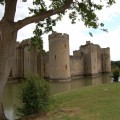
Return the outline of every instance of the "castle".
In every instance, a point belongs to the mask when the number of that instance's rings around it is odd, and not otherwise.
[[[69,35],[55,32],[53,32],[49,37],[49,52],[44,53],[46,54],[42,54],[39,50],[35,48],[31,50],[29,50],[30,45],[30,41],[29,39],[25,40],[20,43],[17,43],[16,48],[16,56],[14,60],[14,64],[11,70],[10,77],[24,78],[26,74],[27,75],[32,74],[36,75],[40,75],[51,80],[70,80],[74,78],[78,78],[82,76],[92,76],[97,75],[101,73],[107,73],[111,72],[110,53],[110,48],[102,48],[98,45],[96,45],[87,41],[85,45],[80,46],[79,50],[75,51],[73,51],[73,55],[71,56],[70,57],[69,50]]]

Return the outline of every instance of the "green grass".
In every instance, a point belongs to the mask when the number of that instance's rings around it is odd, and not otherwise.
[[[120,83],[112,83],[114,84],[109,84],[97,86],[86,87],[69,92],[58,94],[54,96],[51,102],[49,117],[48,119],[51,120],[120,120]]]

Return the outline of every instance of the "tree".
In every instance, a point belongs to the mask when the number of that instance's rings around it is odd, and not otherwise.
[[[103,6],[104,5],[102,5],[91,0],[53,0],[47,1],[51,4],[48,6],[45,1],[46,0],[33,0],[33,4],[36,8],[29,8],[31,15],[30,17],[27,17],[23,19],[16,22],[14,20],[16,11],[17,3],[18,0],[0,0],[0,4],[2,4],[5,6],[4,15],[2,19],[1,17],[0,24],[0,102],[2,101],[2,97],[3,91],[9,75],[11,68],[13,64],[13,60],[15,56],[15,51],[16,39],[18,31],[19,30],[25,26],[32,23],[37,23],[36,28],[34,32],[35,36],[32,38],[32,43],[40,43],[41,45],[41,35],[50,31],[52,31],[52,26],[55,26],[57,21],[61,20],[62,16],[65,15],[68,10],[69,10],[69,17],[72,21],[72,23],[74,23],[79,19],[84,22],[87,27],[97,28],[99,26],[103,27],[105,25],[101,23],[98,23],[98,18],[95,13],[95,10],[101,10]],[[5,119],[4,116],[2,106],[0,106],[0,120]],[[110,7],[115,1],[113,0],[107,0],[106,2]],[[99,2],[101,3],[103,1],[102,0]],[[34,39],[36,41],[34,42],[33,41]]]
[[[120,73],[120,61],[111,61],[112,71],[112,73],[113,81],[118,82]]]
[[[113,78],[114,80],[112,81],[118,82],[119,78],[119,69],[117,67],[113,72]]]

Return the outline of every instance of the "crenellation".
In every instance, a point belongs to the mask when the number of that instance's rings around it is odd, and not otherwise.
[[[101,48],[99,45],[91,43],[90,41],[86,41],[86,45],[81,45],[78,50],[73,51],[72,57],[69,53],[69,35],[64,33],[60,33],[54,32],[49,36],[49,51],[44,54],[42,54],[39,50],[35,48],[31,50],[29,50],[31,43],[30,39],[23,40],[21,43],[17,42],[16,45],[16,57],[14,63],[15,63],[12,69],[11,70],[10,76],[16,77],[20,77],[24,78],[26,75],[31,74],[38,75],[54,80],[69,80],[75,78],[77,78],[83,76],[93,76],[97,74],[108,72],[111,72],[110,53],[110,49],[109,47],[105,48]]]
[[[30,39],[26,39],[21,42],[21,46],[26,47],[24,46],[29,46],[29,48],[31,43]]]
[[[53,32],[53,34],[49,35],[49,40],[53,40],[51,39],[57,40],[54,38],[56,38],[59,39],[57,38],[64,39],[69,39],[69,35],[65,33],[62,34],[62,33]]]
[[[102,48],[102,54],[101,52],[102,60],[102,72],[110,72],[111,71],[111,67],[110,63],[111,65],[110,58],[110,48],[108,47],[106,48]]]
[[[86,41],[86,45],[88,45],[92,43],[90,41]]]
[[[74,51],[73,52],[73,56],[80,56],[80,50],[76,50]]]

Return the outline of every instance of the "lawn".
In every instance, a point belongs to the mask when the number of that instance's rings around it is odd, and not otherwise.
[[[49,111],[46,115],[38,116],[32,119],[28,119],[31,120],[120,120],[120,83],[113,83],[111,84],[107,84],[95,86],[86,87],[78,89],[68,92],[61,93],[53,96],[51,101]]]

